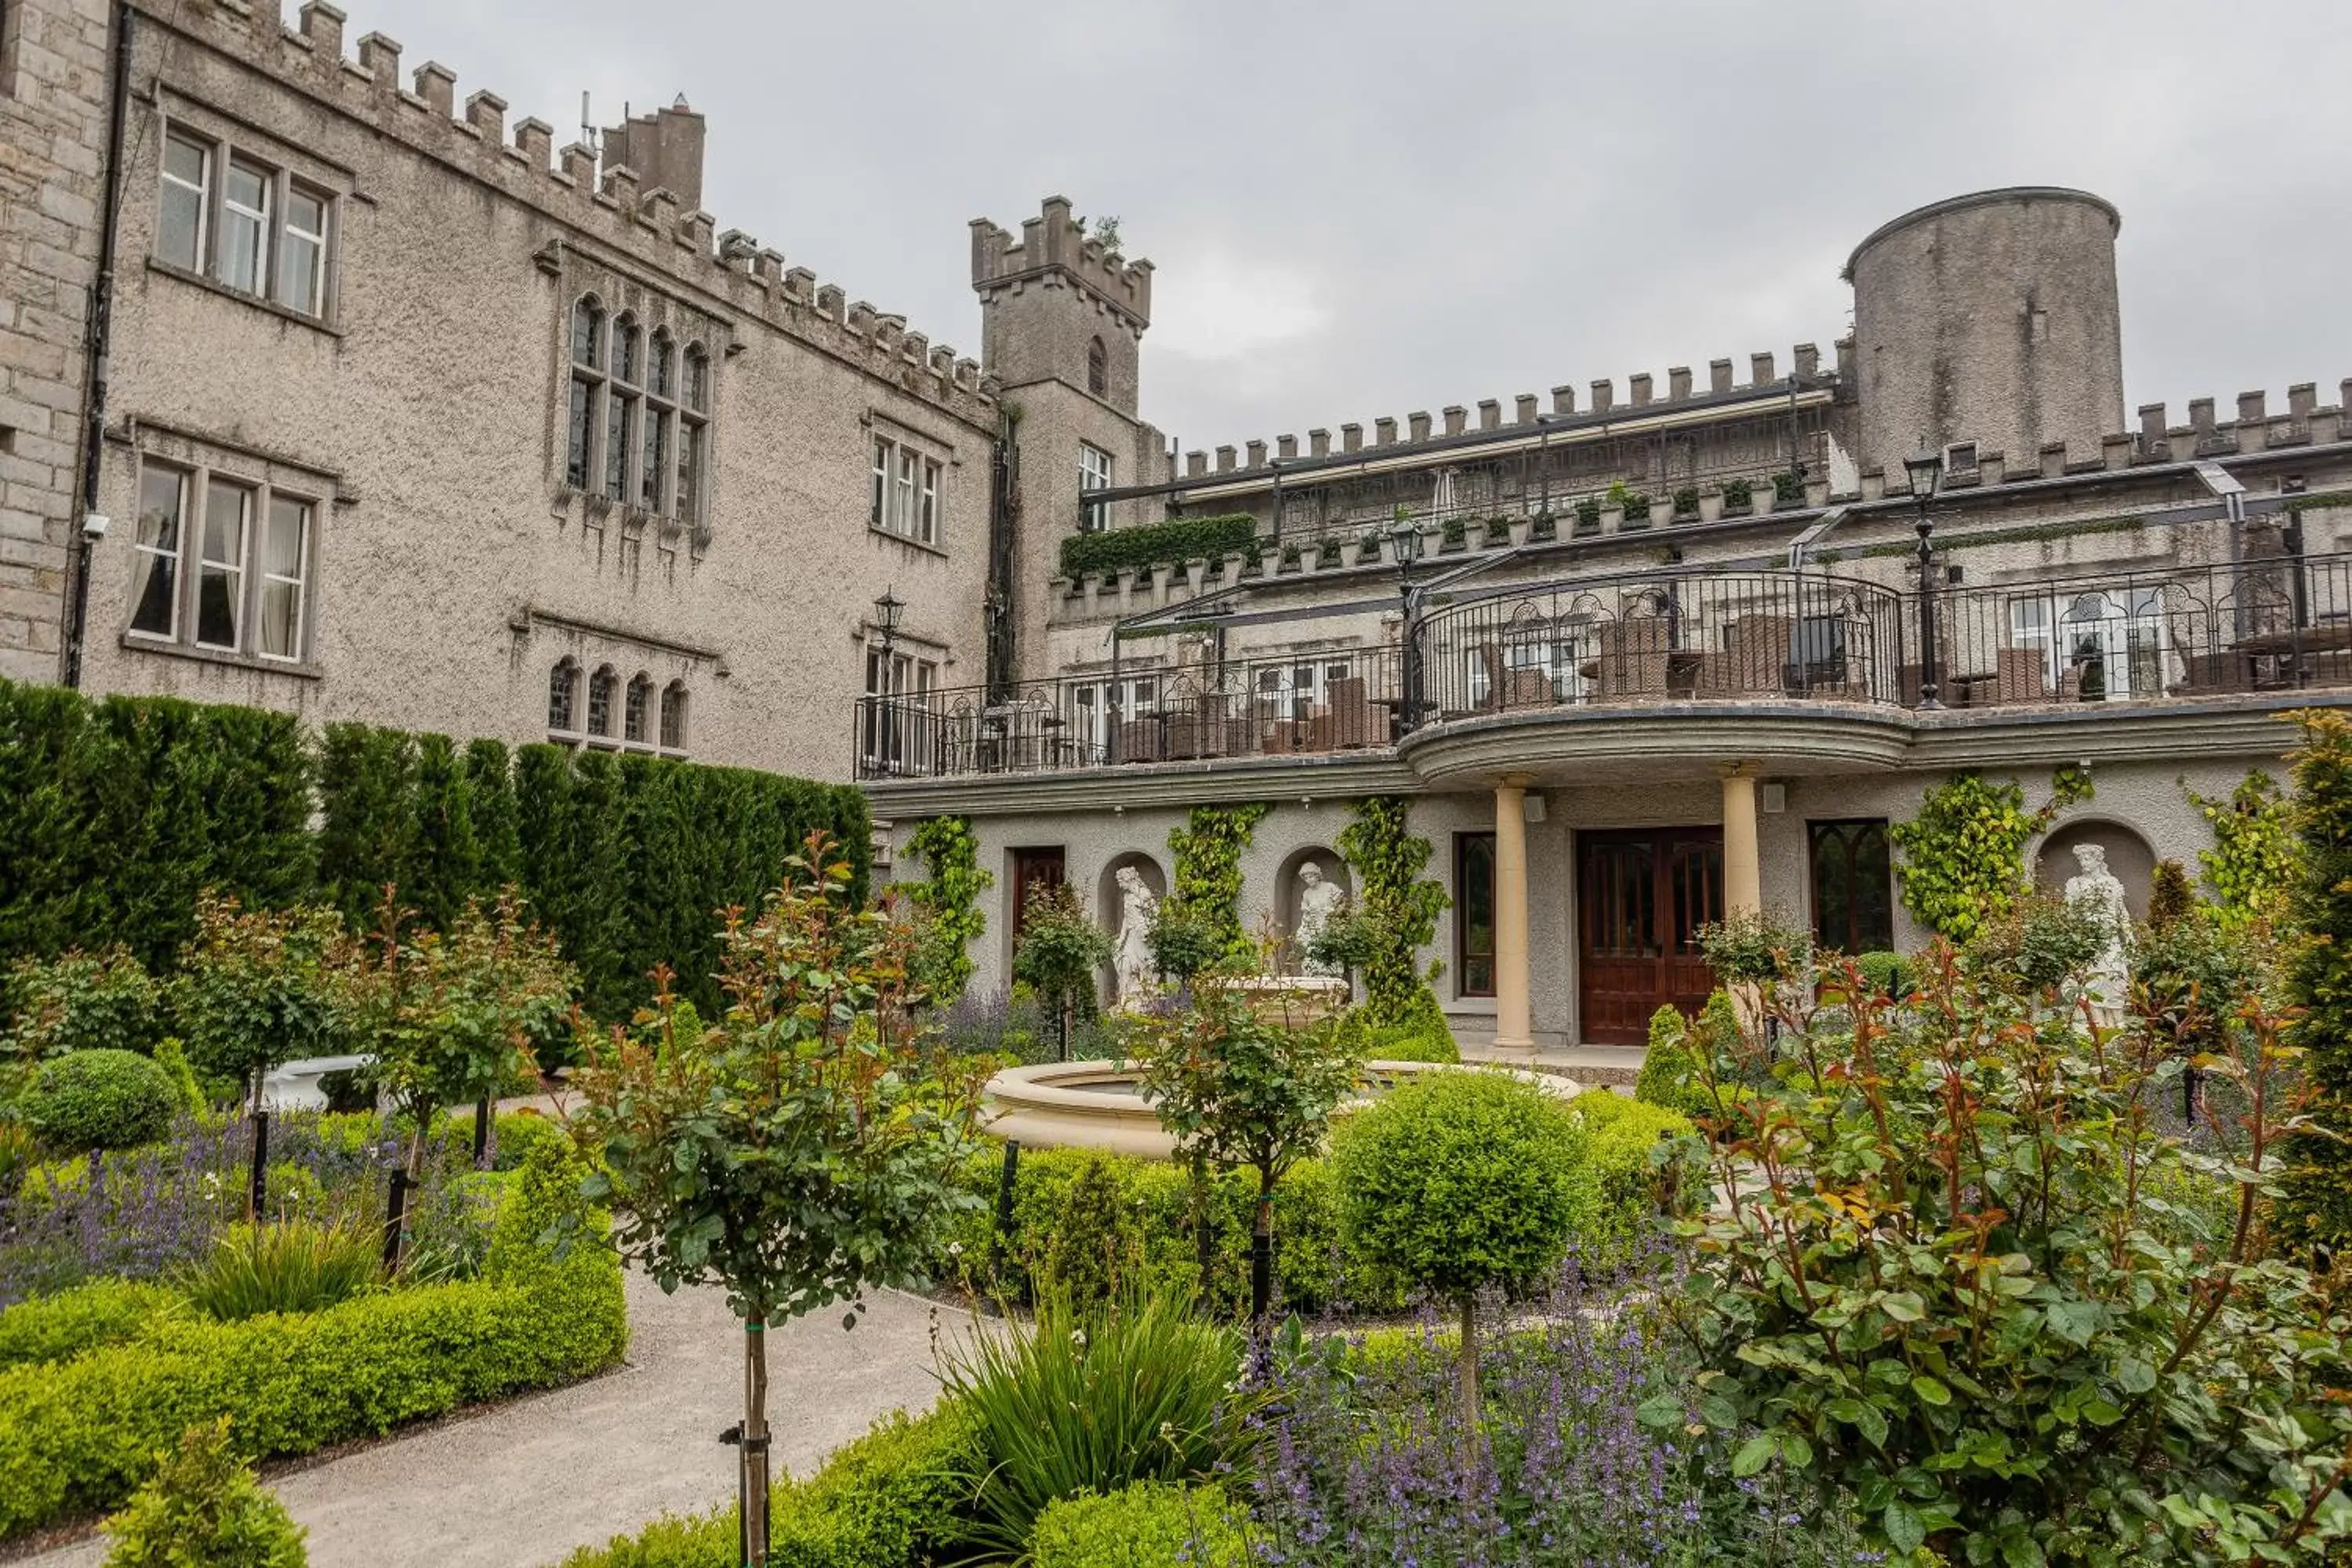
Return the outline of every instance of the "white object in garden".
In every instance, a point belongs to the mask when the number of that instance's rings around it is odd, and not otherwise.
[[[2083,843],[2073,849],[2081,870],[2065,884],[2064,898],[2069,907],[2087,914],[2097,925],[2105,940],[2091,964],[2086,990],[2095,1020],[2103,1028],[2120,1026],[2127,984],[2126,944],[2130,921],[2123,886],[2106,867],[2103,847]]]
[[[1346,904],[1346,892],[1337,884],[1327,879],[1318,865],[1309,861],[1299,868],[1298,912],[1294,935],[1295,947],[1303,959],[1303,973],[1318,976],[1338,976],[1343,973],[1339,966],[1312,957],[1313,950],[1332,919]]]
[[[348,1055],[289,1061],[271,1070],[263,1079],[261,1096],[265,1108],[286,1110],[324,1110],[329,1101],[319,1081],[326,1073],[353,1070],[372,1063],[374,1058],[362,1055]]]
[[[1129,866],[1119,868],[1115,877],[1121,892],[1121,920],[1115,941],[1113,957],[1117,1006],[1125,1010],[1138,1010],[1156,994],[1156,966],[1150,950],[1148,933],[1158,909],[1158,901],[1137,867]]]

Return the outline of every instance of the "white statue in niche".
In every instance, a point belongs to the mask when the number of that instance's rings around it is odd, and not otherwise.
[[[2092,917],[2105,939],[2090,967],[2086,990],[2095,1021],[2104,1027],[2120,1026],[2128,983],[2126,942],[2130,926],[2124,886],[2106,867],[2104,847],[2096,844],[2081,844],[2073,849],[2080,869],[2065,885],[2063,897],[2069,907]]]
[[[1139,868],[1131,865],[1120,868],[1114,876],[1120,892],[1121,916],[1114,943],[1113,957],[1117,1005],[1124,1010],[1138,1010],[1157,993],[1157,970],[1148,937],[1159,903]]]
[[[1347,895],[1338,884],[1326,878],[1320,867],[1310,860],[1300,868],[1298,874],[1297,913],[1293,934],[1295,949],[1300,958],[1302,973],[1311,976],[1339,977],[1342,972],[1339,966],[1316,960],[1311,954],[1315,944],[1327,929],[1330,920],[1345,907]]]

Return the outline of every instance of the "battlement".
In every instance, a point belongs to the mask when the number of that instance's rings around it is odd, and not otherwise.
[[[665,186],[645,187],[637,171],[574,142],[556,152],[552,127],[534,117],[506,125],[507,100],[482,89],[457,102],[457,73],[435,61],[418,66],[403,87],[400,43],[373,31],[358,39],[356,59],[344,55],[346,12],[323,0],[302,4],[296,30],[287,29],[279,0],[211,0],[182,7],[133,0],[156,28],[189,35],[301,92],[562,224],[571,231],[793,339],[852,363],[908,393],[932,399],[964,419],[992,426],[998,384],[976,362],[906,328],[904,318],[845,307],[845,293],[740,230],[717,231],[717,220]],[[541,251],[541,266],[559,271],[565,239]],[[625,152],[639,125],[633,122],[614,151]]]
[[[1415,411],[1402,421],[1385,416],[1371,421],[1372,439],[1368,445],[1363,424],[1342,424],[1336,450],[1328,427],[1310,429],[1304,454],[1294,433],[1276,437],[1269,462],[1265,440],[1246,442],[1247,462],[1236,462],[1236,447],[1217,447],[1213,468],[1207,449],[1186,452],[1183,477],[1247,476],[1297,462],[1406,451],[1415,447],[1492,433],[1540,433],[1545,427],[1572,423],[1580,429],[1605,428],[1611,423],[1685,414],[1702,416],[1710,407],[1751,403],[1759,396],[1786,395],[1792,390],[1833,389],[1852,385],[1853,339],[1837,341],[1835,366],[1824,372],[1815,343],[1795,344],[1787,374],[1780,374],[1776,354],[1769,350],[1747,355],[1747,379],[1737,379],[1737,362],[1727,357],[1709,362],[1705,386],[1698,385],[1691,366],[1670,367],[1662,396],[1653,374],[1640,372],[1628,377],[1622,403],[1613,378],[1591,382],[1589,404],[1580,410],[1578,389],[1572,383],[1551,387],[1548,409],[1536,393],[1518,393],[1508,403],[1489,397],[1477,403],[1475,429],[1468,407],[1446,405],[1434,419],[1428,411]]]
[[[1070,279],[1120,314],[1139,335],[1150,323],[1152,263],[1146,259],[1128,261],[1108,252],[1100,240],[1088,237],[1066,197],[1053,195],[1043,200],[1040,216],[1024,221],[1021,240],[986,218],[971,219],[973,287],[986,299],[1004,290],[1016,292],[1034,281],[1051,287],[1059,279]]]

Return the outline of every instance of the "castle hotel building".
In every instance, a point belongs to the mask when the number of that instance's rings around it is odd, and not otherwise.
[[[1003,985],[1023,896],[1066,880],[1113,921],[1122,869],[1167,892],[1171,832],[1199,805],[1267,805],[1244,857],[1244,919],[1291,926],[1304,866],[1354,887],[1336,844],[1355,800],[1402,795],[1453,901],[1428,954],[1458,1035],[1505,1048],[1637,1043],[1650,1009],[1707,989],[1695,931],[1731,910],[1773,909],[1850,952],[1921,941],[1898,896],[1888,830],[1958,771],[2017,779],[2038,806],[2060,768],[2087,769],[2095,791],[2029,851],[2046,880],[2095,842],[2142,906],[2154,864],[2211,845],[2199,804],[2279,764],[2283,712],[2352,692],[2352,444],[2343,388],[2126,408],[2114,206],[2079,190],[2013,187],[1943,200],[1888,222],[1853,251],[1853,332],[1835,341],[1178,453],[1139,415],[1153,276],[1049,197],[1015,232],[980,219],[969,234],[981,345],[970,357],[701,210],[704,121],[682,101],[570,146],[508,105],[313,0],[289,20],[270,0],[7,0],[0,7],[0,677],[701,761],[865,782],[891,843],[942,813],[971,817],[995,882],[977,984]]]

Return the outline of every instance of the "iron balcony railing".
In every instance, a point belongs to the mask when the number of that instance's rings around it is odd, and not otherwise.
[[[948,777],[1384,748],[1423,725],[1560,708],[1771,700],[1918,708],[1930,697],[1948,709],[2137,701],[2352,685],[2352,555],[2326,555],[1937,589],[1924,606],[1918,593],[1821,573],[1660,571],[1557,584],[1488,590],[1422,609],[1404,644],[1294,653],[1034,682],[994,692],[972,688],[865,697],[857,719],[860,778]],[[1932,619],[1935,656],[1921,657]]]

